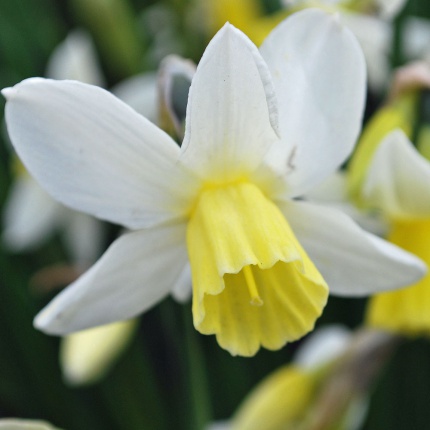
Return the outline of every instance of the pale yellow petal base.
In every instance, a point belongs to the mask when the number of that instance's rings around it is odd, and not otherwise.
[[[82,331],[74,333],[63,338],[60,351],[60,361],[64,376],[67,382],[73,385],[82,385],[94,383],[101,379],[108,371],[118,357],[125,349],[130,342],[137,326],[137,320],[133,319],[96,327]]]
[[[400,290],[378,294],[371,299],[367,310],[366,321],[368,325],[408,335],[430,335],[430,272],[420,281],[412,286]],[[389,238],[390,241],[415,254],[428,264],[430,264],[430,220],[411,220],[396,223]]]
[[[299,368],[289,365],[280,369],[264,380],[250,395],[241,406],[233,419],[231,426],[232,430],[278,430],[282,429],[287,430],[293,430],[297,429],[312,401],[317,384],[317,379],[310,373],[304,371]]]
[[[349,194],[358,206],[364,206],[367,204],[363,200],[362,193],[363,185],[370,163],[377,148],[380,143],[388,133],[398,128],[404,131],[408,137],[412,134],[410,123],[405,112],[408,111],[409,105],[414,103],[407,98],[402,102],[392,106],[387,106],[379,110],[377,114],[373,117],[364,130],[356,147],[355,152],[350,162],[348,169],[348,180]]]
[[[208,187],[201,193],[190,220],[187,233],[187,241],[193,281],[193,315],[195,328],[203,334],[215,334],[219,345],[234,355],[253,356],[261,346],[273,350],[281,348],[286,342],[298,339],[312,329],[327,300],[328,291],[326,283],[296,239],[286,220],[276,205],[265,197],[256,186],[247,182],[239,182],[224,186]]]

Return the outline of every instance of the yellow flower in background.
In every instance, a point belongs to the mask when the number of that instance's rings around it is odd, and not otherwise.
[[[222,429],[227,430],[290,430],[307,429],[308,418],[312,413],[314,403],[317,399],[320,388],[330,373],[333,365],[336,361],[345,351],[351,338],[350,332],[342,326],[328,326],[318,329],[300,345],[294,358],[293,362],[278,369],[262,380],[246,397],[235,413],[231,420],[222,423],[213,423],[208,430]],[[349,413],[348,421],[349,425],[335,427],[339,429],[352,429],[352,421],[356,426],[365,414],[352,416]],[[339,415],[344,415],[346,410],[339,410]]]
[[[347,185],[349,197],[360,207],[365,208],[366,204],[362,197],[362,190],[367,170],[376,150],[386,135],[395,130],[400,128],[410,140],[418,118],[420,94],[425,89],[430,87],[430,68],[426,62],[412,62],[396,70],[393,77],[387,101],[374,115],[367,124],[361,135],[354,153],[348,165]],[[420,153],[430,155],[430,134],[427,126],[423,126],[418,130],[417,147]]]
[[[217,31],[227,22],[229,22],[236,27],[241,30],[258,46],[263,42],[273,28],[290,14],[286,11],[281,10],[272,15],[265,14],[261,1],[257,0],[203,0],[201,2],[210,30],[213,34]]]
[[[416,103],[418,95],[417,93],[410,93],[379,109],[366,125],[360,137],[355,151],[349,163],[347,179],[348,191],[350,198],[359,206],[365,206],[365,202],[362,201],[362,189],[368,167],[379,145],[385,136],[390,132],[396,129],[401,129],[410,138],[412,134]]]
[[[425,158],[421,156],[401,131],[394,131],[385,138],[376,151],[368,170],[363,188],[363,198],[369,206],[380,210],[383,215],[389,220],[391,227],[388,240],[417,255],[426,263],[430,265],[430,164]],[[367,323],[372,326],[406,334],[418,335],[423,334],[430,335],[430,273],[417,283],[395,292],[380,293],[371,298],[368,308],[366,318]]]
[[[135,333],[137,324],[137,320],[133,319],[100,326],[71,334],[65,337],[61,343],[60,356],[60,364],[63,372],[64,378],[69,384],[74,385],[90,384],[98,381],[105,375],[112,365],[129,344]]]
[[[168,135],[105,90],[76,82],[30,79],[3,91],[6,98],[6,120],[13,144],[28,169],[52,195],[67,205],[134,230],[115,241],[100,260],[85,274],[61,293],[36,317],[35,326],[51,334],[63,334],[135,316],[151,307],[183,283],[191,282],[184,274],[191,268],[193,291],[193,318],[196,329],[205,334],[215,334],[219,344],[233,354],[251,356],[262,346],[273,351],[311,331],[327,300],[328,286],[333,293],[347,296],[364,295],[416,281],[425,272],[422,263],[413,256],[365,232],[342,213],[297,199],[337,169],[351,152],[360,128],[365,96],[365,67],[362,54],[352,34],[333,16],[318,10],[307,10],[291,16],[271,33],[259,51],[242,32],[226,24],[209,44],[199,64],[190,89],[184,141],[180,148]]]
[[[312,373],[307,371],[299,366],[292,364],[279,369],[267,377],[248,396],[235,415],[229,428],[232,430],[258,430],[263,428],[266,430],[292,430],[297,429],[311,403],[317,388],[317,380]]]

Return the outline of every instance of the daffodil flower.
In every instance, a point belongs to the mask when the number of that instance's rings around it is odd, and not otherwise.
[[[249,393],[241,404],[231,420],[211,423],[206,430],[255,430],[263,428],[267,430],[291,430],[313,428],[308,418],[314,416],[316,405],[322,386],[333,370],[333,364],[346,352],[353,335],[345,328],[338,325],[320,327],[306,339],[299,347],[291,363],[284,365],[267,376]],[[338,409],[338,421],[339,429],[358,429],[365,416],[367,402],[362,398],[357,397],[349,406],[348,410]],[[357,407],[361,405],[365,408],[358,413]],[[340,418],[343,418],[342,425],[339,425]]]
[[[390,221],[391,227],[388,237],[390,241],[422,258],[426,263],[430,263],[430,163],[418,153],[403,132],[397,130],[387,135],[378,147],[368,169],[366,179],[363,188],[363,197],[369,206],[379,209],[384,216]],[[393,292],[388,292],[375,295],[370,302],[367,313],[367,322],[372,326],[406,334],[418,335],[430,333],[430,278],[427,274],[422,280],[412,285],[405,285],[406,288]]]
[[[345,351],[351,336],[347,329],[340,326],[329,326],[318,329],[307,338],[298,350],[293,362],[278,369],[263,380],[247,396],[235,414],[230,424],[230,430],[250,430],[264,428],[268,430],[293,429],[306,429],[306,415],[311,409],[317,395],[318,389],[328,370],[321,370],[337,358]]]
[[[191,265],[194,325],[202,334],[215,334],[219,345],[232,353],[251,357],[261,346],[274,350],[310,331],[326,303],[329,285],[333,293],[353,296],[398,287],[417,280],[426,270],[420,260],[361,230],[350,219],[337,211],[293,199],[306,192],[337,168],[351,152],[360,128],[365,94],[365,68],[363,56],[353,35],[333,16],[318,10],[306,10],[289,18],[271,33],[259,52],[244,34],[227,23],[209,44],[199,64],[190,89],[186,121],[186,133],[181,148],[164,132],[103,89],[71,81],[60,82],[33,78],[5,90],[7,126],[14,146],[28,169],[52,195],[64,203],[135,231],[120,237],[88,272],[57,296],[35,319],[35,326],[51,334],[62,334],[135,316],[153,306],[181,283],[188,283],[187,270]]]

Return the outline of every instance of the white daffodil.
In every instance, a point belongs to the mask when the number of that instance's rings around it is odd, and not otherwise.
[[[388,239],[399,246],[417,255],[427,263],[430,263],[430,162],[421,156],[401,130],[395,130],[386,136],[376,150],[368,169],[363,189],[363,198],[369,206],[379,209],[390,222],[391,226]],[[430,335],[430,277],[428,274],[417,283],[404,285],[406,288],[397,291],[377,294],[370,301],[367,313],[367,322],[372,326],[411,335]]]
[[[365,63],[355,38],[335,17],[318,10],[306,10],[287,19],[269,35],[259,52],[245,35],[227,23],[209,44],[199,64],[190,89],[184,141],[180,149],[170,137],[111,94],[99,88],[72,81],[55,81],[33,78],[5,90],[7,126],[14,146],[27,168],[53,196],[72,207],[136,230],[119,238],[88,272],[62,292],[36,317],[35,326],[49,333],[62,334],[127,318],[143,312],[165,297],[180,282],[190,282],[184,274],[191,264],[194,326],[203,334],[215,334],[220,345],[234,354],[252,356],[261,346],[274,350],[310,331],[326,303],[329,285],[333,293],[352,296],[398,287],[418,279],[426,270],[419,259],[361,230],[348,217],[336,211],[294,199],[306,192],[337,168],[351,152],[360,128],[365,92]]]

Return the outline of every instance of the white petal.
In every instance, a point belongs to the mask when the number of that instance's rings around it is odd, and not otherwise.
[[[407,0],[375,0],[379,8],[379,12],[380,16],[384,19],[390,20],[396,17],[401,11],[406,4]]]
[[[356,297],[363,296],[381,291],[404,287],[414,283],[426,273],[426,266],[420,259],[383,240],[364,231],[348,217],[339,211],[319,205],[303,202],[290,202],[281,204],[281,208],[298,239],[328,284],[331,293],[336,295]]]
[[[347,177],[344,171],[336,171],[315,187],[308,193],[307,192],[306,197],[314,201],[325,203],[336,203],[345,202],[348,200]]]
[[[185,224],[179,224],[170,226],[158,227],[126,234],[115,241],[98,262],[81,277],[62,292],[35,317],[35,326],[45,332],[52,334],[64,334],[133,317],[149,309],[168,294],[188,261],[185,243]]]
[[[53,79],[68,79],[75,80],[94,85],[103,86],[105,82],[97,59],[97,53],[91,38],[89,34],[82,30],[75,30],[67,36],[67,37],[54,51],[49,60],[46,76]]]
[[[290,190],[290,195],[301,195],[336,169],[350,153],[360,130],[366,90],[365,77],[365,64],[362,52],[356,40],[349,30],[342,26],[338,18],[316,9],[307,9],[291,16],[273,30],[261,47],[261,52],[269,67],[274,81],[279,107],[279,122],[282,141],[274,147],[268,157],[268,161],[285,174]]]
[[[216,421],[208,423],[204,429],[205,430],[232,430],[232,426],[230,421],[226,420],[221,420],[223,421]]]
[[[256,47],[244,34],[227,23],[215,36],[208,46],[198,66],[190,88],[186,122],[186,131],[181,156],[182,160],[201,176],[211,180],[227,180],[252,172],[259,164],[270,146],[277,138],[275,131],[277,124],[276,103],[269,72]]]
[[[99,88],[74,81],[57,81],[34,78],[2,91],[7,98],[6,109],[6,118],[9,134],[18,154],[30,172],[50,194],[63,203],[73,208],[131,228],[139,228],[159,223],[183,215],[189,205],[187,193],[197,184],[176,161],[179,149],[171,138],[128,106],[106,91]]]
[[[351,332],[345,326],[339,325],[330,325],[319,328],[310,335],[300,346],[294,358],[294,363],[304,369],[311,370],[328,363],[336,358],[345,351],[348,344],[351,338]]]
[[[80,385],[94,383],[103,377],[108,371],[128,345],[134,335],[138,320],[132,319],[92,328],[68,335],[62,339],[60,350],[60,363],[64,377],[68,383],[75,385]]]
[[[190,264],[187,264],[176,281],[174,286],[172,290],[172,296],[177,302],[181,303],[185,303],[190,301],[192,293],[191,269]]]
[[[370,87],[374,90],[380,92],[389,85],[391,52],[393,41],[393,28],[391,24],[378,18],[361,14],[353,13],[343,13],[341,18],[343,23],[351,30],[357,39],[364,53],[368,75],[368,82]]]
[[[306,199],[310,201],[327,205],[335,208],[346,214],[365,230],[379,236],[385,236],[388,230],[389,226],[386,219],[373,211],[363,210],[354,205],[350,199],[348,193],[347,180],[347,176],[344,171],[339,171],[330,176],[316,187],[311,190],[311,192],[306,194]]]
[[[407,59],[418,59],[429,56],[430,24],[430,19],[413,16],[411,17],[407,17],[403,25],[402,38],[401,42],[402,44],[402,51]]]
[[[157,73],[149,72],[134,76],[121,82],[111,89],[112,93],[139,113],[154,123],[157,123],[158,111],[157,78]]]
[[[20,251],[33,248],[38,246],[49,237],[63,221],[66,208],[56,201],[41,188],[33,178],[28,175],[23,175],[16,180],[12,186],[4,208],[3,219],[4,230],[2,238],[4,242],[11,250]]]
[[[377,149],[369,166],[365,183],[363,187],[363,194],[368,204],[379,209],[385,214],[391,217],[411,218],[430,217],[430,162],[420,155],[404,133],[400,130],[395,130],[385,137]]]

